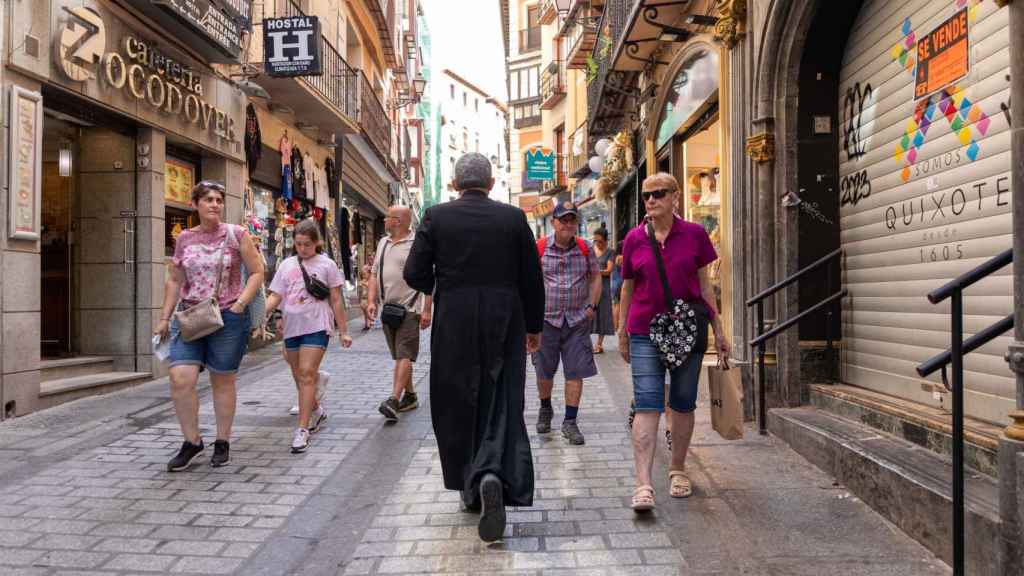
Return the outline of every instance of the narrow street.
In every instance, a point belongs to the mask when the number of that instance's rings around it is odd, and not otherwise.
[[[539,438],[531,433],[538,402],[527,402],[537,480],[535,507],[511,511],[504,543],[486,546],[477,539],[474,515],[459,512],[456,493],[444,491],[429,418],[428,357],[421,357],[414,375],[421,391],[421,407],[390,427],[376,411],[389,382],[391,362],[380,329],[357,337],[352,350],[333,349],[323,365],[333,375],[326,403],[330,419],[307,453],[294,456],[287,451],[294,422],[287,412],[295,397],[291,377],[276,345],[251,354],[243,367],[230,466],[212,470],[205,453],[187,473],[167,473],[164,465],[182,441],[163,380],[123,392],[78,401],[0,424],[0,575],[56,575],[164,573],[269,575],[446,574],[586,575],[739,574],[788,575],[798,574],[899,575],[949,573],[942,563],[776,439],[750,432],[745,440],[725,443],[710,429],[705,402],[701,403],[690,468],[697,492],[688,500],[669,500],[663,449],[656,464],[658,508],[651,516],[637,518],[627,505],[632,489],[632,453],[625,425],[629,391],[626,366],[612,349],[598,359],[603,375],[586,383],[580,421],[587,445],[571,447],[555,433]],[[213,442],[212,413],[208,384],[203,384],[202,424],[206,442]]]

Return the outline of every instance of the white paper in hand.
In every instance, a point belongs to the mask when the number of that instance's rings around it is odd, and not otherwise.
[[[170,353],[170,339],[162,340],[161,335],[154,335],[152,341],[154,355],[162,362],[166,362],[168,360]]]

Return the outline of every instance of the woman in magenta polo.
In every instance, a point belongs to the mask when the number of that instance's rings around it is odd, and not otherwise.
[[[721,358],[728,358],[731,349],[715,306],[715,294],[705,266],[717,260],[717,255],[703,226],[682,220],[673,212],[679,197],[678,183],[669,173],[656,173],[643,182],[642,193],[648,221],[652,223],[656,240],[662,255],[672,299],[685,299],[698,313],[698,336],[693,352],[681,366],[668,371],[649,335],[649,325],[654,316],[665,311],[665,300],[656,261],[645,222],[628,233],[623,244],[622,254],[619,345],[624,359],[631,364],[636,414],[632,429],[637,484],[632,503],[635,511],[654,509],[654,494],[651,475],[660,416],[665,406],[665,376],[669,375],[668,403],[672,438],[672,454],[669,475],[671,497],[686,497],[692,494],[692,484],[684,468],[694,425],[698,382],[707,341],[708,323],[712,324],[716,337],[716,349]]]

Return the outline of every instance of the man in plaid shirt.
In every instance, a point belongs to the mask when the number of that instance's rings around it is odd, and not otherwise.
[[[565,414],[561,430],[563,435],[573,445],[584,445],[584,437],[577,424],[577,417],[584,379],[597,374],[590,337],[593,319],[602,292],[602,281],[593,247],[588,241],[576,237],[578,222],[578,208],[570,201],[558,203],[553,214],[554,234],[538,240],[545,287],[545,321],[540,348],[533,356],[541,404],[537,422],[537,433],[550,433],[553,414],[551,400],[553,381],[560,359],[564,368],[565,386]]]

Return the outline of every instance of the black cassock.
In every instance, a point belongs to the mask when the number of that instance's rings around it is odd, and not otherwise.
[[[532,457],[524,418],[526,362],[525,333],[540,333],[543,326],[544,288],[536,246],[522,209],[490,200],[482,193],[470,191],[455,201],[430,207],[424,214],[404,269],[404,279],[413,289],[434,295],[434,313],[431,340],[430,389],[431,415],[440,453],[445,487],[452,490],[476,489],[484,473],[493,472],[503,480],[506,506],[531,506],[534,484]]]

